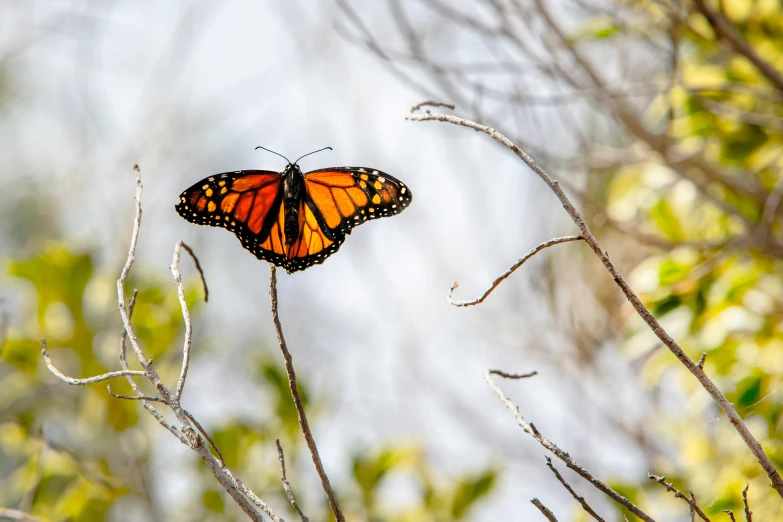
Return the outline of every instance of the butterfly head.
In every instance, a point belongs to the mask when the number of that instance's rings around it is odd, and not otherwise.
[[[302,175],[301,169],[297,163],[290,163],[286,165],[285,170],[285,174],[293,174]]]

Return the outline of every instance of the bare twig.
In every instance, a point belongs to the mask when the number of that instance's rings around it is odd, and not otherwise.
[[[703,370],[703,369],[707,354],[706,352],[703,352],[697,364],[697,366],[698,368]]]
[[[732,510],[725,509],[723,512],[727,513],[730,518],[731,522],[736,522],[736,520],[735,518]]]
[[[420,109],[425,106],[441,107],[445,107],[451,110],[455,110],[455,105],[436,101],[428,100],[429,101],[422,102],[411,107],[410,112],[414,112]]]
[[[574,207],[570,200],[560,187],[558,181],[553,179],[526,153],[502,134],[491,128],[469,120],[441,113],[408,113],[405,118],[415,121],[440,121],[462,126],[486,133],[512,151],[549,186],[580,231],[582,237],[600,260],[638,314],[661,341],[696,378],[729,419],[770,479],[775,490],[783,497],[783,479],[760,445],[726,397],[709,377],[684,351],[662,327],[641,301],[609,258],[608,254],[604,251],[578,211]]]
[[[532,377],[537,375],[539,371],[532,371],[524,374],[508,373],[501,370],[493,369],[489,369],[488,373],[500,376],[507,379],[523,379]]]
[[[169,423],[156,409],[151,403],[143,398],[141,400],[144,407],[163,427],[169,431],[185,445],[190,445],[184,434],[177,428]],[[120,338],[120,353],[119,358],[120,364],[124,371],[129,369],[126,357],[126,352],[127,330],[123,327]],[[132,315],[138,294],[138,290],[134,289],[128,305],[128,314],[129,320]],[[129,375],[126,378],[133,391],[139,397],[145,397],[136,383]],[[159,397],[154,400],[160,402]]]
[[[571,456],[545,437],[530,423],[525,420],[519,409],[499,387],[492,379],[489,370],[483,374],[486,382],[511,412],[524,432],[528,433],[546,449],[551,452],[566,464],[570,468],[606,495],[623,506],[639,518],[647,522],[655,522],[653,518],[640,509],[629,500],[596,478],[588,471],[577,463]]]
[[[547,507],[542,504],[538,498],[535,498],[530,501],[550,522],[558,522],[557,518],[554,515]]]
[[[126,395],[116,394],[112,391],[110,386],[107,386],[108,393],[116,398],[128,400],[137,400],[157,402],[167,404],[164,400],[158,397],[149,396],[143,395],[138,395],[132,396]]]
[[[41,349],[43,357],[48,368],[56,377],[70,385],[84,385],[91,384],[118,377],[135,375],[138,376],[145,376],[145,372],[137,371],[126,370],[111,372],[87,378],[75,378],[69,377],[60,372],[53,364],[47,351],[45,339],[41,339]]]
[[[745,514],[746,518],[746,522],[752,522],[752,516],[753,512],[751,511],[749,507],[747,493],[749,488],[749,484],[746,484],[746,487],[743,489],[742,494],[743,501]]]
[[[219,449],[214,441],[211,437],[202,426],[187,410],[183,410],[188,419],[190,420],[209,443],[216,453],[221,466],[221,467],[225,468],[226,466],[225,461]]]
[[[689,504],[691,510],[693,510],[700,518],[706,522],[710,522],[708,518],[692,499],[687,497],[670,483],[665,480],[666,476],[657,476],[653,474],[648,474],[648,478],[664,486],[667,492],[673,492],[675,498],[680,498]]]
[[[729,21],[719,12],[714,10],[708,6],[705,0],[693,0],[696,7],[707,20],[713,28],[717,37],[729,43],[734,50],[746,58],[778,89],[783,91],[783,75],[769,63],[758,55],[752,46],[740,36]]]
[[[184,289],[179,269],[180,251],[184,244],[181,240],[175,245],[172,262],[170,269],[174,278],[180,303],[184,321],[186,328],[184,337],[183,356],[180,377],[176,385],[175,400],[179,401],[183,390],[189,366],[190,350],[192,343],[192,327],[184,293]],[[197,259],[190,248],[186,246],[186,250],[190,253],[194,260]],[[204,281],[202,273],[202,281]]]
[[[181,246],[188,252],[194,261],[195,267],[199,274],[201,280],[204,293],[204,301],[208,302],[209,293],[204,273],[198,258],[192,249],[184,242],[180,241]]]
[[[566,489],[580,504],[584,510],[596,520],[601,522],[605,522],[603,518],[602,518],[589,506],[584,498],[576,493],[572,488],[565,480],[559,472],[553,465],[550,457],[546,456],[546,464],[555,475],[558,480]]]
[[[290,503],[299,515],[302,522],[309,522],[309,519],[303,513],[295,499],[291,490],[290,484],[287,478],[285,464],[284,454],[279,439],[275,439],[275,443],[277,447],[279,460],[281,471],[281,481],[287,497]]]
[[[507,278],[527,261],[539,252],[549,247],[562,243],[576,241],[583,239],[582,236],[577,235],[575,236],[568,236],[552,239],[544,242],[529,251],[494,281],[486,291],[479,297],[475,299],[467,301],[456,301],[452,300],[453,291],[459,286],[457,282],[453,284],[449,292],[448,297],[450,304],[459,307],[464,307],[476,305],[481,303]]]
[[[689,518],[690,522],[694,522],[695,520],[695,512],[693,506],[694,505],[696,505],[696,501],[695,496],[693,492],[689,490],[690,494],[691,505],[689,509]]]
[[[284,338],[278,311],[278,301],[276,281],[276,267],[270,263],[270,295],[272,316],[279,346],[285,359],[285,366],[288,377],[289,385],[297,412],[300,427],[304,437],[323,488],[327,496],[331,509],[335,516],[337,522],[344,522],[345,519],[325,471],[306,416],[300,393],[297,386],[293,361]]]
[[[21,510],[6,508],[0,508],[0,520],[9,520],[25,522],[40,522],[40,518],[33,516],[26,512]]]

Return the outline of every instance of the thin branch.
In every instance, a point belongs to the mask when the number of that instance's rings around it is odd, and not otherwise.
[[[448,297],[450,304],[459,307],[464,307],[473,306],[481,303],[508,277],[528,260],[541,251],[547,248],[558,244],[575,241],[582,240],[582,236],[577,235],[575,236],[567,236],[549,240],[542,243],[531,250],[518,260],[493,282],[489,288],[478,298],[468,301],[454,301],[452,298],[453,291],[459,286],[457,282],[453,284],[449,292]]]
[[[176,401],[179,401],[183,390],[189,366],[190,352],[192,341],[192,324],[189,313],[184,292],[181,276],[179,271],[180,249],[186,245],[180,240],[175,246],[174,250],[172,263],[170,267],[176,285],[185,327],[182,363],[180,377],[177,383],[174,397]],[[191,253],[195,261],[197,259],[190,248],[186,246],[186,250]],[[204,281],[202,273],[202,281]],[[200,273],[200,266],[198,268]],[[196,263],[198,267],[198,261]]]
[[[290,503],[299,515],[302,522],[309,522],[308,517],[304,515],[295,499],[291,490],[290,484],[288,481],[286,473],[285,462],[283,450],[281,445],[279,439],[275,439],[275,443],[277,447],[279,460],[281,471],[281,481],[287,497]]]
[[[165,419],[150,402],[142,398],[141,400],[144,407],[158,422],[162,426],[169,431],[185,445],[190,446],[187,437],[177,428],[168,423]],[[121,367],[125,370],[129,369],[126,357],[126,352],[127,330],[123,327],[120,338],[120,353],[119,358]],[[134,289],[128,305],[128,314],[129,320],[132,315],[138,294],[138,290]],[[137,397],[145,397],[136,383],[130,376],[126,376],[129,384]],[[160,398],[155,398],[157,402]]]
[[[692,505],[689,509],[689,518],[690,522],[694,522],[695,520],[695,513]],[[693,492],[689,490],[690,494],[690,499],[693,505],[696,505],[696,501],[695,496]]]
[[[600,522],[605,522],[587,503],[583,497],[577,494],[565,480],[559,472],[553,465],[550,457],[546,456],[546,464],[555,475],[558,480],[574,498],[579,502],[583,509],[595,519]]]
[[[746,41],[740,35],[733,26],[721,13],[710,8],[704,0],[693,0],[697,9],[707,20],[712,27],[715,33],[718,38],[727,42],[735,51],[743,56],[755,66],[778,90],[783,91],[783,75],[769,63],[758,55],[754,48]]]
[[[445,107],[451,110],[455,110],[455,105],[436,101],[428,100],[429,101],[422,102],[411,107],[410,112],[414,112],[420,109],[425,106],[441,107]]]
[[[578,211],[574,207],[570,200],[560,187],[558,181],[553,179],[526,153],[502,134],[491,128],[456,116],[438,113],[418,114],[408,113],[405,118],[415,121],[440,121],[462,126],[486,133],[512,151],[549,186],[580,231],[582,237],[600,260],[638,314],[661,341],[696,378],[729,419],[770,479],[775,490],[783,498],[783,479],[780,474],[730,402],[710,378],[684,351],[662,327],[641,301],[609,258],[608,254],[604,251]]]
[[[703,352],[697,364],[697,366],[698,368],[703,370],[704,364],[707,356],[707,352]]]
[[[489,370],[483,374],[486,382],[511,412],[524,432],[529,434],[545,448],[551,452],[566,464],[570,468],[606,495],[623,506],[643,521],[648,522],[655,522],[653,518],[640,509],[629,500],[596,478],[588,471],[577,463],[571,456],[545,437],[530,423],[523,418],[519,409],[499,387],[492,379]]]
[[[276,267],[270,263],[270,295],[272,316],[279,346],[283,354],[290,388],[297,412],[300,426],[317,472],[321,481],[322,486],[327,496],[331,509],[335,516],[337,522],[345,522],[345,519],[329,481],[320,458],[317,447],[308,423],[300,393],[297,386],[292,357],[287,347],[284,337],[278,311],[278,299],[276,281]]]
[[[31,515],[21,510],[6,508],[0,508],[0,520],[9,520],[25,522],[41,522],[39,518]]]
[[[547,507],[542,504],[538,498],[535,498],[530,501],[550,522],[558,522],[557,518],[554,515]]]
[[[69,377],[60,372],[53,364],[47,351],[45,339],[41,339],[41,349],[43,357],[48,368],[56,377],[70,385],[84,385],[91,384],[118,377],[127,376],[145,376],[145,373],[141,371],[124,370],[111,372],[87,378],[75,378]]]
[[[500,376],[507,379],[523,379],[532,377],[537,375],[539,371],[532,371],[524,374],[508,373],[501,370],[493,369],[489,369],[488,373]]]
[[[728,509],[726,509],[722,511],[726,513],[727,513],[730,518],[731,522],[736,522],[736,520],[734,516],[733,511]]]
[[[190,255],[194,261],[195,267],[199,274],[201,280],[204,293],[204,301],[208,303],[209,292],[206,281],[204,273],[198,258],[192,249],[184,242],[180,241],[179,243]]]
[[[221,467],[225,468],[226,466],[225,461],[219,449],[214,441],[199,422],[186,410],[183,409],[183,411],[189,420],[194,424],[201,434],[210,444],[216,453],[221,466]]]
[[[132,396],[126,395],[116,394],[112,391],[110,386],[107,386],[108,393],[116,398],[128,400],[139,400],[146,401],[159,402],[168,405],[164,400],[158,397],[149,396],[143,395],[138,395]]]
[[[666,482],[665,476],[657,476],[653,474],[648,474],[648,478],[664,486],[667,492],[673,492],[675,498],[680,498],[689,504],[691,510],[693,510],[700,518],[706,522],[710,522],[710,520],[696,504],[693,500],[687,497],[670,483]]]
[[[752,516],[753,512],[751,511],[749,507],[747,493],[750,485],[746,483],[746,487],[743,489],[742,494],[743,501],[745,514],[746,518],[746,522],[752,522]]]

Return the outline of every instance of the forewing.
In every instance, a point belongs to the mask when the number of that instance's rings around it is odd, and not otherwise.
[[[245,247],[260,259],[282,266],[286,265],[286,253],[280,241],[274,241],[271,233],[282,214],[282,177],[279,173],[272,171],[249,170],[213,175],[195,184],[181,194],[179,203],[175,207],[180,216],[193,223],[226,228],[235,233]]]
[[[412,202],[412,194],[403,182],[387,174],[374,169],[358,167],[335,167],[308,172],[304,174],[307,196],[323,218],[323,223],[333,234],[350,233],[351,229],[369,219],[391,216],[401,212]]]

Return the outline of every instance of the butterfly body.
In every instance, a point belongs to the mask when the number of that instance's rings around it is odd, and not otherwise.
[[[298,213],[300,200],[305,189],[303,175],[297,164],[287,166],[283,176],[285,215],[285,222],[284,229],[286,242],[289,246],[295,243],[299,235],[299,218]]]
[[[284,172],[252,170],[218,174],[206,178],[183,192],[175,209],[184,219],[197,224],[227,228],[236,234],[243,246],[257,257],[284,268],[290,273],[321,263],[330,255],[337,251],[352,228],[370,219],[394,215],[405,209],[412,200],[411,193],[404,183],[389,175],[374,169],[358,167],[335,167],[303,173],[296,163],[286,165]]]

